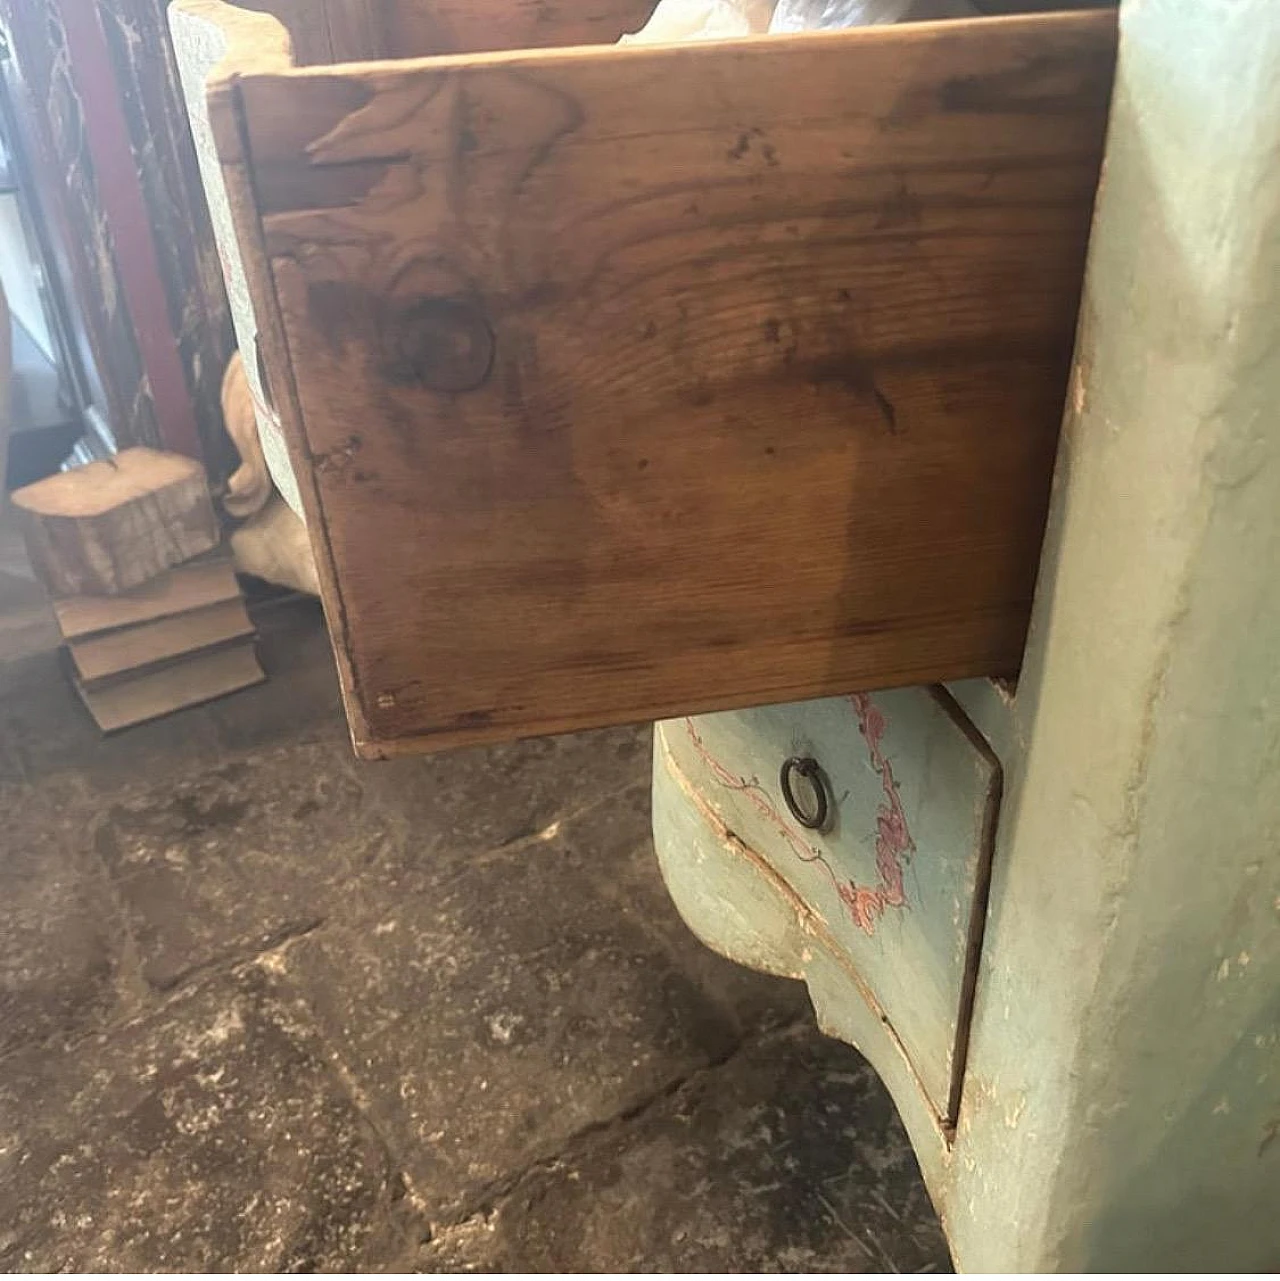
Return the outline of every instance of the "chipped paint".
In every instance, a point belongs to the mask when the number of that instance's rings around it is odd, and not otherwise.
[[[1004,1118],[1006,1126],[1011,1129],[1016,1129],[1026,1108],[1027,1101],[1025,1093],[1020,1092],[1005,1105]]]

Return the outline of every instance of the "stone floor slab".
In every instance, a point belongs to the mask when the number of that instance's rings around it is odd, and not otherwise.
[[[54,655],[0,664],[0,1268],[182,1270],[711,1267],[825,1271],[944,1266],[937,1230],[885,1093],[853,1052],[817,1037],[801,985],[751,974],[705,950],[679,920],[661,882],[648,833],[649,728],[634,727],[386,763],[357,762],[340,719],[332,660],[314,606],[275,606],[260,619],[267,685],[104,740],[80,707]]]
[[[364,865],[378,865],[397,830],[387,817],[365,806],[356,763],[339,744],[301,743],[191,773],[158,786],[122,788],[95,823],[94,842],[126,912],[146,982],[165,991],[187,976],[220,961],[241,959],[311,929],[344,904]]]
[[[582,1129],[606,1122],[733,1051],[741,1035],[730,1014],[682,971],[656,937],[616,913],[583,872],[585,852],[556,837],[502,856],[477,859],[426,893],[388,903],[382,917],[359,928],[327,927],[283,950],[279,962],[304,998],[402,1160],[417,1202],[434,1221],[457,1216],[492,1184],[553,1153]]]
[[[94,857],[87,827],[92,811],[79,789],[68,786],[0,786],[0,1055],[45,1038],[64,1044],[103,1024],[117,1007],[116,977],[128,940],[107,879]]]
[[[353,1106],[313,1032],[273,991],[270,976],[251,968],[191,992],[142,1021],[86,1043],[73,1055],[19,1054],[3,1061],[0,1090],[0,1267],[19,1271],[356,1270],[395,1264],[414,1235],[396,1214],[401,1189],[379,1136]]]
[[[73,688],[64,656],[56,652],[39,654],[0,665],[0,741],[11,745],[22,779],[37,785],[47,779],[77,781],[103,795],[143,778],[158,782],[182,770],[216,763],[222,756],[209,706],[201,706],[109,736],[101,735]]]
[[[652,732],[648,725],[623,727],[367,764],[361,774],[372,804],[385,803],[399,813],[413,835],[418,864],[432,874],[441,862],[515,849],[536,841],[550,827],[591,809],[605,822],[611,810],[606,803],[638,785],[649,786]],[[412,874],[412,865],[399,870]]]
[[[849,1048],[821,1036],[812,1026],[801,1026],[766,1038],[718,1069],[700,1074],[667,1099],[590,1137],[554,1161],[529,1173],[485,1211],[456,1227],[439,1232],[422,1250],[420,1266],[430,1271],[645,1272],[913,1272],[950,1270],[947,1252],[904,1131],[873,1071]]]

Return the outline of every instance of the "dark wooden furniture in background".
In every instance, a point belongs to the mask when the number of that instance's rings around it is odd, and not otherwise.
[[[221,376],[234,345],[219,265],[176,76],[162,0],[0,0],[0,38],[6,44],[1,69],[35,179],[40,212],[57,252],[55,266],[78,319],[77,342],[93,383],[92,394],[118,445],[147,444],[202,456],[215,480],[231,469],[236,457],[222,427],[219,394]]]

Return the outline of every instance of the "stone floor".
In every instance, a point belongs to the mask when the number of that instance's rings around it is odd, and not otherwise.
[[[314,607],[297,603],[264,611],[262,654],[272,679],[263,687],[105,741],[96,736],[49,653],[0,665],[0,1266],[13,1270],[621,1270],[946,1271],[949,1259],[903,1132],[879,1082],[854,1051],[818,1034],[799,985],[751,974],[717,958],[695,942],[668,905],[648,843],[648,729],[617,730],[378,765],[357,763],[345,741],[328,649]]]

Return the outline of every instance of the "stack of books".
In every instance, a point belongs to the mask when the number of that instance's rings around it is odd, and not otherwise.
[[[107,733],[251,686],[265,679],[255,653],[254,630],[229,559],[218,551],[174,568],[139,588],[114,597],[76,596],[55,599],[52,605],[70,657],[76,689],[101,729]]]
[[[33,567],[49,591],[78,693],[104,733],[121,729],[251,686],[266,678],[256,656],[254,629],[209,501],[203,470],[191,460],[144,449],[125,450],[109,463],[96,463],[48,478],[13,494],[14,505],[25,514],[27,543]]]

